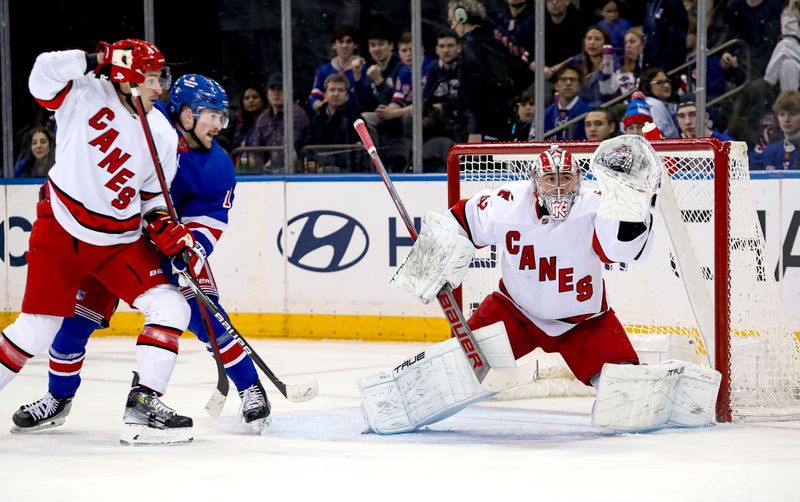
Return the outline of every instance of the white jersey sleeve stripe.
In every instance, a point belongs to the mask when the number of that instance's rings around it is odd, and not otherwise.
[[[213,247],[217,245],[218,239],[212,231],[207,228],[193,225],[190,224],[186,227],[203,235],[208,239],[212,246]]]

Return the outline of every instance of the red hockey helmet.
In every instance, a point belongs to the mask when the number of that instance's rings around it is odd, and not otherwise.
[[[114,82],[132,82],[138,84],[144,83],[144,73],[148,71],[163,71],[166,67],[166,61],[164,56],[154,44],[143,40],[130,38],[118,41],[110,46],[110,52],[113,58],[116,51],[129,51],[129,55],[124,53],[120,61],[109,61],[112,65],[110,79]]]
[[[556,145],[552,145],[549,149],[543,152],[534,164],[531,178],[535,195],[538,203],[546,208],[553,219],[562,220],[567,217],[579,188],[581,175],[579,166],[574,162],[570,153]]]

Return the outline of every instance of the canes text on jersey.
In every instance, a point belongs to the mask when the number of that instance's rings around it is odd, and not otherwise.
[[[541,257],[537,261],[534,246],[530,244],[520,246],[521,232],[512,230],[506,233],[506,249],[510,255],[519,255],[519,270],[539,270],[539,282],[552,281],[558,281],[558,293],[565,293],[573,291],[577,292],[576,299],[581,302],[588,300],[593,296],[592,276],[588,275],[576,281],[573,277],[574,271],[573,267],[558,268],[557,256]]]
[[[116,129],[110,126],[109,121],[114,120],[115,114],[111,109],[104,107],[90,118],[88,122],[91,127],[102,132],[96,137],[88,142],[106,155],[98,164],[100,168],[105,169],[113,176],[103,185],[117,195],[111,203],[113,207],[122,210],[128,206],[136,194],[136,189],[124,184],[136,174],[122,166],[130,157],[129,153],[123,151],[118,147],[111,148],[119,133]]]

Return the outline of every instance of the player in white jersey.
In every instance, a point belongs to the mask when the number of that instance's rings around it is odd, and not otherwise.
[[[468,322],[489,362],[505,359],[513,362],[537,348],[560,354],[579,381],[603,390],[596,401],[593,424],[638,430],[665,425],[701,425],[713,420],[716,388],[678,381],[670,375],[702,372],[701,381],[716,371],[681,363],[652,370],[642,366],[619,320],[609,305],[602,275],[604,265],[617,262],[632,263],[645,258],[653,238],[652,211],[661,178],[661,161],[644,138],[625,135],[602,143],[595,155],[591,169],[601,185],[602,194],[581,186],[581,171],[569,152],[553,144],[533,165],[530,181],[511,182],[497,190],[481,192],[454,205],[448,217],[428,212],[415,247],[392,281],[426,303],[434,298],[443,284],[460,285],[476,247],[495,245],[502,251],[502,277],[497,289],[480,303]],[[492,395],[482,388],[454,339],[423,353],[431,366],[427,368],[418,355],[408,369],[401,364],[388,378],[386,373],[371,376],[359,381],[367,421],[377,433],[407,432],[451,415],[470,403]],[[635,395],[635,384],[647,389],[666,387],[668,391],[660,393],[669,403],[637,401],[619,396]],[[686,419],[680,406],[672,413],[675,392],[689,393],[696,406],[694,419]],[[642,418],[642,410],[665,410],[660,415]]]
[[[79,284],[88,274],[101,282],[109,290],[145,315],[144,327],[137,340],[137,371],[126,403],[122,443],[178,443],[191,441],[192,420],[165,406],[158,398],[165,392],[177,355],[179,338],[189,323],[189,307],[181,294],[164,276],[157,251],[142,235],[143,219],[152,235],[161,236],[153,241],[174,247],[185,241],[189,230],[166,217],[165,202],[139,119],[132,101],[131,86],[137,84],[167,183],[175,176],[177,136],[164,115],[152,107],[164,88],[169,87],[164,56],[153,44],[131,38],[109,45],[101,41],[97,55],[77,50],[43,53],[37,58],[29,79],[29,89],[38,102],[55,113],[58,137],[56,163],[42,189],[29,245],[27,282],[20,315],[0,336],[0,390],[8,383],[31,357],[49,348],[64,318],[73,316]]]

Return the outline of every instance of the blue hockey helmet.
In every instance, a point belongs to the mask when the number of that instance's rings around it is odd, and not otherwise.
[[[212,79],[198,74],[188,74],[178,78],[172,87],[168,103],[169,112],[171,117],[176,120],[184,105],[189,106],[196,121],[203,110],[217,110],[222,113],[221,126],[223,130],[228,124],[228,97],[222,86]]]

